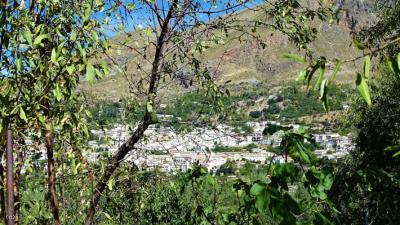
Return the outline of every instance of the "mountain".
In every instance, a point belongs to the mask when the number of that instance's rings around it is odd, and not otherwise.
[[[286,53],[294,53],[299,54],[298,49],[283,34],[266,29],[257,31],[262,32],[266,45],[264,49],[254,41],[247,41],[241,42],[237,39],[226,39],[224,45],[215,45],[205,51],[203,60],[215,73],[215,80],[217,84],[223,84],[229,82],[229,87],[239,91],[256,84],[263,88],[282,86],[296,79],[299,70],[307,66],[281,57]],[[318,29],[319,37],[309,46],[319,55],[323,55],[330,59],[338,58],[344,60],[349,60],[360,54],[352,45],[352,32],[372,22],[374,18],[372,1],[354,0],[337,0],[336,5],[339,15],[339,22],[331,24],[318,22],[314,24]],[[110,76],[91,85],[84,82],[80,87],[82,91],[97,98],[115,101],[129,93],[129,83],[125,76],[114,70]],[[127,47],[120,47],[112,53],[112,57],[118,62],[124,64],[128,69],[128,77],[135,78],[137,72],[135,60],[136,53],[128,47],[138,45],[139,36],[134,33],[128,34],[132,41],[124,43]],[[353,83],[355,70],[359,68],[360,62],[344,64],[337,76],[337,83]],[[175,91],[180,84],[187,86],[180,78],[186,74],[176,74],[176,82],[170,83],[167,88],[162,89],[160,95],[167,99],[174,98],[182,92]],[[241,18],[259,18],[260,13],[249,10],[239,12]],[[123,35],[112,38],[112,43],[117,44],[123,42],[127,36]],[[142,67],[149,67],[149,64],[143,63]],[[328,68],[327,73],[332,73]]]

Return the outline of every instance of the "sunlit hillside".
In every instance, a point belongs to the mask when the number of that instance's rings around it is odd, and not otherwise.
[[[238,37],[241,32],[230,31],[229,36],[223,39],[221,44],[212,44],[210,48],[205,50],[204,63],[214,75],[216,83],[221,85],[227,83],[231,86],[256,84],[260,83],[264,87],[285,86],[286,81],[294,81],[299,73],[306,65],[283,58],[284,53],[292,53],[301,54],[295,46],[288,40],[286,36],[278,32],[274,32],[269,29],[262,28],[255,31],[263,40],[266,45],[264,49],[257,41],[247,38],[240,41]],[[355,1],[347,1],[345,11],[340,12],[340,19],[329,24],[315,22],[319,34],[316,41],[309,45],[316,56],[323,55],[331,59],[339,58],[344,61],[353,59],[359,52],[352,45],[352,32],[369,23],[375,18],[373,13],[369,11],[369,7],[367,3]],[[118,70],[114,69],[110,76],[91,85],[84,82],[80,87],[84,92],[98,98],[116,101],[128,93],[129,87],[128,80],[133,81],[139,77],[141,73],[137,68],[138,64],[143,68],[151,68],[149,64],[141,59],[138,61],[137,53],[129,47],[137,47],[144,43],[148,37],[142,34],[146,31],[138,31],[134,33],[124,34],[114,37],[111,41],[115,46],[109,55],[117,62],[127,67],[127,76],[121,74]],[[347,63],[343,65],[337,76],[336,83],[353,83],[356,69],[360,64],[359,60],[352,63]],[[179,80],[168,83],[160,92],[164,99],[175,96],[178,92],[182,94],[182,90],[177,91]],[[262,17],[260,11],[244,10],[238,13],[240,18],[245,18],[252,20]],[[329,66],[327,72],[332,73],[333,64]],[[152,49],[147,57],[152,58]],[[250,25],[247,31],[251,33]]]

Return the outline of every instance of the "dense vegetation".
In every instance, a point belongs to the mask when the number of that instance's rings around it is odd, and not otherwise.
[[[288,106],[283,109],[280,113],[281,117],[293,118],[318,114],[325,112],[324,108],[317,97],[315,97],[319,95],[316,92],[311,90],[307,92],[303,91],[300,91],[298,87],[294,86],[285,89],[283,94],[289,101]],[[349,99],[349,95],[351,92],[351,88],[346,85],[335,85],[330,88],[330,110],[343,110],[343,104],[346,104],[346,100]]]
[[[375,93],[372,99],[373,104],[370,108],[360,103],[361,99],[355,102],[351,113],[349,121],[352,127],[356,129],[357,137],[357,149],[347,158],[337,166],[336,178],[333,187],[329,194],[339,210],[343,212],[340,216],[340,220],[347,224],[365,224],[357,218],[362,218],[366,221],[378,224],[395,224],[400,218],[398,213],[399,209],[400,193],[399,158],[393,158],[394,151],[390,151],[391,146],[399,145],[400,137],[400,93],[398,88],[400,84],[400,78],[395,74],[386,71],[387,76],[384,76],[375,81],[371,88]]]

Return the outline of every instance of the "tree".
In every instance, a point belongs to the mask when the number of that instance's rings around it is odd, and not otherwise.
[[[267,124],[263,131],[263,135],[272,135],[279,131],[283,129],[284,127],[281,126],[276,124],[271,123],[267,123]]]
[[[108,46],[101,40],[100,22],[91,18],[93,12],[101,10],[104,5],[101,1],[78,1],[28,1],[1,1],[2,14],[1,33],[1,55],[2,71],[0,77],[2,120],[0,130],[13,125],[15,136],[20,137],[17,155],[20,169],[17,169],[16,177],[20,177],[21,168],[25,165],[23,154],[24,140],[28,137],[39,145],[45,143],[47,163],[49,200],[55,224],[62,224],[61,220],[56,187],[56,161],[55,157],[56,147],[64,146],[64,139],[70,139],[70,147],[82,140],[81,135],[88,135],[87,129],[81,118],[84,112],[75,89],[80,79],[81,73],[86,73],[87,80],[91,81],[96,77],[102,76],[104,69],[100,70],[91,61],[96,53],[94,49],[101,51]],[[35,153],[35,148],[29,150]],[[15,207],[20,207],[17,203]]]
[[[398,145],[400,140],[400,128],[398,122],[400,119],[400,95],[399,91],[400,79],[396,74],[391,73],[386,69],[381,76],[370,86],[374,94],[372,98],[372,106],[368,107],[359,99],[355,102],[349,115],[349,122],[356,131],[356,139],[357,147],[348,158],[338,165],[334,183],[332,189],[329,193],[330,197],[342,213],[338,218],[341,223],[350,224],[364,224],[367,222],[370,224],[394,224],[400,219],[397,212],[400,210],[398,205],[400,193],[399,166],[400,158],[393,158],[393,152],[384,150],[389,146]]]

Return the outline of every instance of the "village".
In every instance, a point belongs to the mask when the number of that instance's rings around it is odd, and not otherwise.
[[[267,124],[273,124],[280,125],[280,122],[272,121],[261,121],[259,122],[247,122],[247,125],[252,127],[253,131],[251,134],[239,134],[235,132],[233,127],[223,124],[213,127],[198,127],[187,133],[183,134],[177,133],[172,127],[151,125],[145,133],[145,137],[126,159],[135,163],[140,169],[147,170],[152,170],[157,169],[161,171],[171,173],[179,171],[186,171],[196,162],[204,166],[210,171],[214,172],[227,162],[232,161],[236,162],[239,166],[248,161],[263,163],[268,162],[272,160],[277,163],[285,163],[284,157],[276,154],[267,149],[279,147],[281,140],[281,132],[277,132],[271,135],[263,135],[263,131]],[[335,160],[344,156],[355,148],[352,135],[342,136],[333,132],[326,132],[324,133],[314,134],[314,138],[319,147],[314,153],[320,158],[325,157],[331,160]],[[98,137],[110,137],[108,143],[101,143],[95,140],[89,141],[89,146],[94,149],[102,149],[104,152],[111,153],[115,152],[118,148],[129,136],[129,130],[127,126],[117,125],[110,129],[98,130],[92,130],[91,133]],[[213,151],[218,146],[222,146],[227,149],[231,148],[240,149],[244,151]],[[301,125],[293,124],[287,124],[295,130],[299,129]]]

